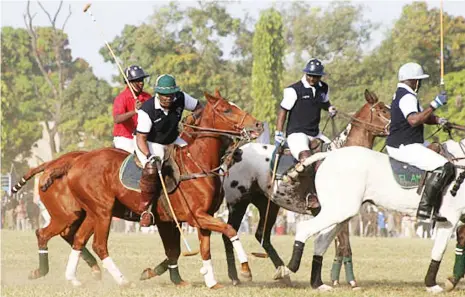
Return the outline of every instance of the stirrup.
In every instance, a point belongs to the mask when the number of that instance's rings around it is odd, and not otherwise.
[[[144,215],[145,213],[146,215],[146,213],[150,215],[150,219],[149,226],[152,225],[152,221],[154,224],[155,220],[153,213],[150,211],[147,210],[141,213],[143,214],[140,215],[140,219],[139,223],[141,221]]]

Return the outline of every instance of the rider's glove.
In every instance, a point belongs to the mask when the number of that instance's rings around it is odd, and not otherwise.
[[[275,131],[275,146],[277,147],[281,146],[284,142],[285,140],[284,135],[282,131]]]
[[[447,104],[447,95],[445,91],[443,91],[438,95],[437,95],[435,99],[432,102],[431,100],[430,106],[434,109],[436,109],[442,106]]]
[[[335,106],[331,105],[328,110],[329,114],[330,117],[332,118],[336,116],[337,112],[337,110]]]

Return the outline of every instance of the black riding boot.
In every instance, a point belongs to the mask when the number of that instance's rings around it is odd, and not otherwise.
[[[138,211],[141,213],[140,224],[141,227],[147,227],[151,225],[153,221],[152,222],[153,214],[149,210],[150,205],[155,195],[156,190],[158,181],[158,178],[156,166],[154,163],[147,163],[143,170],[140,182],[141,194],[141,199],[139,205]]]
[[[431,218],[436,221],[446,221],[446,219],[438,215],[438,212],[441,205],[444,191],[447,186],[454,180],[455,176],[455,168],[453,164],[448,161],[442,168],[442,171],[438,172],[437,171],[428,173],[428,177],[426,181],[425,189],[421,198],[418,209],[417,213],[417,217],[423,219],[427,219]]]

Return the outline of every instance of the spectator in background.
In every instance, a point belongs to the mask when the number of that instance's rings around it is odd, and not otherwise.
[[[387,215],[386,222],[386,226],[388,234],[391,237],[397,237],[397,232],[396,232],[394,216],[392,212],[388,212]]]
[[[387,233],[385,216],[383,212],[379,210],[377,219],[378,227],[378,236],[385,237],[387,237]]]
[[[16,219],[16,230],[21,231],[25,231],[26,229],[26,222],[27,214],[25,204],[23,199],[21,199],[19,203],[15,209]]]

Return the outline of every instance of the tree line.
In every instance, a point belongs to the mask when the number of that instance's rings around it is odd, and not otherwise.
[[[124,65],[138,64],[153,76],[145,88],[151,93],[154,80],[159,74],[170,73],[176,76],[178,84],[186,91],[198,98],[203,98],[203,91],[213,92],[218,87],[222,95],[274,127],[278,105],[282,98],[282,89],[301,78],[304,65],[308,58],[315,57],[324,61],[327,74],[324,79],[330,86],[331,101],[341,110],[352,113],[364,103],[363,91],[367,88],[375,92],[382,101],[389,103],[396,88],[398,67],[411,60],[422,65],[430,77],[422,86],[420,97],[426,105],[438,93],[440,76],[439,66],[440,38],[439,9],[428,7],[426,3],[416,2],[404,6],[401,14],[376,48],[369,51],[364,50],[378,24],[365,18],[363,5],[347,2],[336,2],[324,8],[305,2],[279,3],[261,12],[258,21],[246,14],[238,18],[231,15],[225,2],[201,2],[195,7],[184,7],[182,3],[172,2],[153,12],[148,21],[137,26],[127,24],[119,35],[110,41],[110,45]],[[1,156],[4,164],[25,165],[23,160],[31,155],[31,147],[41,137],[44,125],[54,157],[66,152],[79,149],[92,149],[111,145],[112,133],[112,120],[111,111],[113,99],[122,88],[123,80],[118,74],[112,80],[120,84],[115,87],[95,76],[88,62],[79,57],[72,58],[72,50],[66,33],[66,19],[73,17],[61,4],[53,15],[41,8],[50,18],[50,27],[35,27],[27,4],[24,17],[25,28],[2,27],[1,42],[2,58],[1,62],[2,128]],[[465,17],[444,14],[445,80],[450,102],[439,114],[464,125],[465,113],[462,108],[462,97],[465,93]],[[234,43],[231,52],[226,56],[221,45],[226,38]],[[102,41],[100,53],[106,61],[114,63]],[[63,15],[67,18],[59,25],[56,21],[56,15]],[[345,126],[347,120],[340,118],[337,123],[339,128]],[[11,166],[3,166],[3,171]]]

